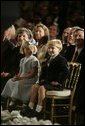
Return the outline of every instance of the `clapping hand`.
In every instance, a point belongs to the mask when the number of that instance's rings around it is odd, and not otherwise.
[[[11,73],[3,72],[1,73],[1,77],[8,77],[10,74]]]
[[[58,82],[54,81],[51,82],[52,85],[57,86],[58,84]]]

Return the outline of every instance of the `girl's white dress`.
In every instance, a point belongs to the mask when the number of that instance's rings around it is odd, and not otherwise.
[[[3,97],[9,97],[17,99],[24,101],[22,102],[24,103],[29,100],[30,96],[31,88],[33,84],[38,83],[39,79],[40,70],[41,70],[39,61],[35,56],[31,55],[30,57],[25,57],[21,59],[20,64],[20,71],[21,75],[19,76],[22,76],[27,73],[35,67],[39,68],[38,69],[38,72],[36,76],[32,78],[25,79],[17,81],[12,81],[12,78],[8,80],[1,94]]]

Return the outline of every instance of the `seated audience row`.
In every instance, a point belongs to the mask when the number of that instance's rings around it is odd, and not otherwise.
[[[84,106],[84,77],[83,73],[84,69],[84,29],[81,28],[77,26],[65,28],[62,34],[62,40],[58,39],[58,26],[53,23],[53,25],[48,28],[44,25],[45,24],[40,23],[34,27],[33,32],[29,29],[22,27],[15,30],[13,26],[8,29],[8,33],[7,31],[5,32],[2,44],[1,57],[2,58],[1,63],[2,67],[1,74],[1,86],[2,96],[5,96],[18,99],[22,101],[22,103],[26,103],[28,100],[29,102],[28,106],[25,109],[21,111],[21,114],[29,116],[35,116],[33,115],[39,116],[42,110],[43,106],[43,101],[45,97],[45,94],[46,90],[57,90],[57,86],[60,85],[63,89],[63,84],[65,80],[68,76],[67,62],[69,61],[73,62],[77,62],[81,63],[82,66],[80,75],[75,96],[74,104],[76,105],[76,112],[79,113],[83,114]],[[51,31],[54,26],[56,26],[55,35],[52,39],[51,33],[55,33]],[[34,108],[36,101],[37,98],[37,105],[35,110],[34,112]],[[20,74],[18,74],[19,72],[19,63],[20,65]],[[13,34],[11,34],[12,32],[13,30]],[[41,67],[41,72],[40,70]],[[21,71],[22,68],[22,73]]]

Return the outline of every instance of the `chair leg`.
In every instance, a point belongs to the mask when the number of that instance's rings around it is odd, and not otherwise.
[[[73,125],[71,124],[76,125],[76,115],[75,111],[73,111],[70,107],[69,114],[69,125]]]
[[[72,119],[72,111],[70,107],[69,114],[69,125],[71,125],[72,121],[71,123]]]
[[[46,119],[46,99],[44,99],[43,111],[44,113],[44,119]]]
[[[8,109],[10,101],[10,98],[8,98],[7,101],[7,107],[6,105],[7,109]]]
[[[53,120],[54,112],[54,99],[52,99],[51,108],[51,120],[53,124]]]
[[[74,111],[73,123],[73,125],[77,125],[76,120],[76,113]]]

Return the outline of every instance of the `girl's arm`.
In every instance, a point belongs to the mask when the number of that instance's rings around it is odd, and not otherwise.
[[[27,73],[22,76],[18,75],[16,76],[16,80],[20,80],[33,78],[33,77],[37,75],[38,71],[38,69],[39,68],[35,67]]]

